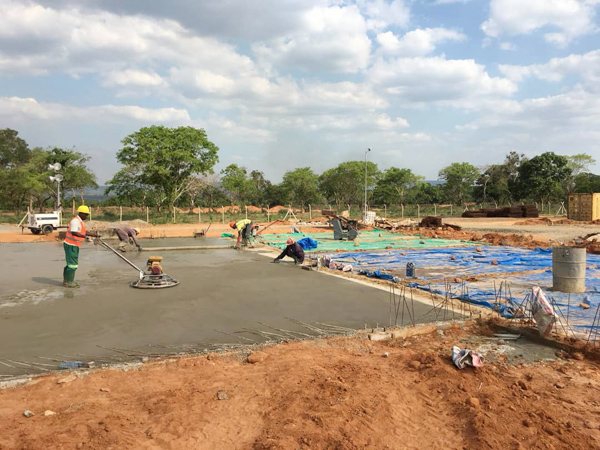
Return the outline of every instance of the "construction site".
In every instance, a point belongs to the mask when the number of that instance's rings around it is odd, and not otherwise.
[[[596,448],[600,446],[599,362],[600,256],[595,253],[598,224],[561,218],[429,217],[419,221],[372,218],[372,224],[324,211],[324,216],[309,223],[291,219],[255,224],[249,246],[234,250],[236,234],[227,224],[153,226],[138,220],[140,251],[117,252],[113,229],[123,224],[88,221],[87,228],[100,236],[82,247],[78,271],[79,289],[64,289],[59,268],[64,260],[61,234],[24,234],[7,225],[0,227],[5,280],[0,300],[0,449],[53,448],[101,449],[112,448],[350,449],[383,448]],[[291,242],[301,244],[307,257],[297,264],[289,258],[270,264]]]

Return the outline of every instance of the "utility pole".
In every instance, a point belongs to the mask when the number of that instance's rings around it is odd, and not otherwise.
[[[368,173],[367,166],[367,154],[372,150],[368,147],[365,151],[365,190],[364,211],[364,215],[363,220],[366,220],[368,210],[367,201],[367,171]]]

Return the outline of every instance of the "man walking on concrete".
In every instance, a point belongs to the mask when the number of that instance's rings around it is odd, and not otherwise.
[[[141,233],[139,228],[133,228],[126,226],[121,226],[114,229],[120,241],[118,248],[121,252],[126,252],[126,248],[127,244],[131,241],[135,244],[138,250],[141,250],[141,247],[137,240],[137,236]]]
[[[96,233],[86,233],[84,221],[88,218],[90,211],[88,206],[82,205],[77,210],[78,214],[70,221],[63,245],[65,253],[66,263],[63,272],[63,286],[70,288],[78,288],[79,284],[74,281],[75,277],[75,273],[78,267],[78,262],[79,250],[87,236],[96,237],[100,236]]]

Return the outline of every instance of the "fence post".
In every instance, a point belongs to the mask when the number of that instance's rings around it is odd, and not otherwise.
[[[348,208],[348,215],[350,218],[350,204],[347,204]]]
[[[146,220],[147,218],[146,222],[149,223],[149,208],[150,207],[146,206]]]
[[[224,214],[224,206],[222,206],[222,221],[223,225],[225,223]]]
[[[454,205],[450,204],[450,216],[454,215],[453,214],[453,206]]]
[[[266,221],[270,222],[270,209],[267,204],[267,218],[268,220]]]
[[[417,204],[417,217],[420,218],[420,206],[421,205]]]
[[[434,216],[437,216],[437,206],[434,202]]]
[[[120,206],[120,220],[118,221],[122,222],[122,206]]]
[[[312,209],[310,204],[308,205],[309,207],[309,221],[312,221]]]
[[[173,223],[176,223],[176,210],[174,205],[173,212]]]

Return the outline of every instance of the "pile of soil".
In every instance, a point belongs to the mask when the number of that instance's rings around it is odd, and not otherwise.
[[[543,217],[544,218],[534,218],[521,221],[515,223],[514,225],[553,225],[553,221],[547,218]]]
[[[328,222],[328,217],[324,216],[319,216],[321,217],[316,217],[309,221],[308,223],[320,223],[324,224]]]
[[[295,342],[269,347],[247,357],[237,354],[213,355],[147,363],[126,373],[116,370],[99,370],[65,383],[66,374],[44,376],[29,385],[0,391],[0,449],[32,448],[126,449],[149,448],[208,449],[421,449],[426,448],[463,449],[501,448],[506,449],[598,449],[600,438],[596,393],[600,387],[600,374],[592,363],[582,358],[513,366],[500,362],[485,362],[483,368],[458,370],[449,359],[452,345],[460,345],[467,332],[456,327],[439,333],[386,342],[371,342],[362,337]],[[36,414],[32,418],[23,417],[25,408]]]
[[[534,248],[539,247],[544,248],[548,248],[552,246],[552,242],[535,240],[533,235],[510,234],[488,233],[482,236],[478,235],[471,236],[471,240],[490,243],[494,245],[509,246],[514,246],[526,248]]]
[[[139,219],[132,220],[120,222],[114,222],[98,221],[94,220],[86,221],[86,230],[96,230],[109,229],[114,228],[120,226],[126,226],[134,228],[136,227],[141,229],[151,227],[153,227],[153,225],[143,220]]]

